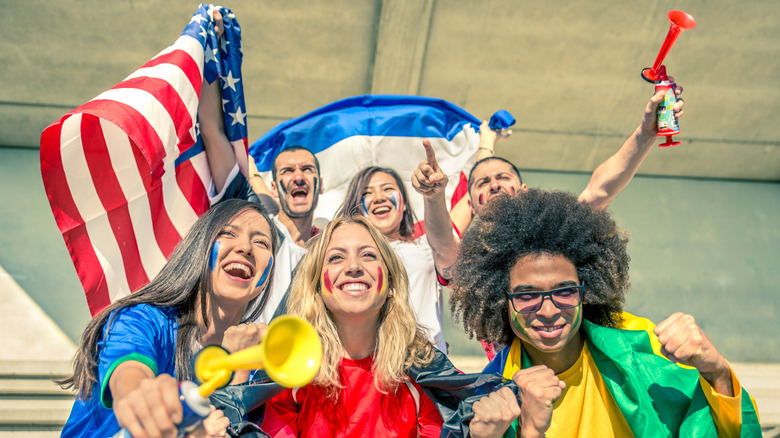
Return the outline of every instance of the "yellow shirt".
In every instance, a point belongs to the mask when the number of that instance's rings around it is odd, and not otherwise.
[[[577,362],[573,366],[557,376],[567,384],[562,395],[554,404],[551,426],[546,433],[547,437],[555,438],[560,437],[599,436],[634,437],[622,413],[605,384],[585,343]],[[728,397],[717,393],[704,379],[700,377],[700,384],[709,403],[712,416],[721,437],[739,437],[741,427],[741,387],[732,370],[735,397]],[[648,331],[654,351],[660,355],[660,345],[652,331],[654,325],[647,319],[624,313],[623,329]],[[522,362],[522,349],[520,339],[514,338],[503,373],[504,378],[511,379],[514,373],[519,370]]]

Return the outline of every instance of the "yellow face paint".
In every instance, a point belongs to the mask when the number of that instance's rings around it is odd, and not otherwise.
[[[377,291],[378,289],[380,295],[385,294],[387,291],[387,283],[384,278],[384,274],[381,266],[378,267],[377,286]]]
[[[323,272],[321,281],[323,294],[327,296],[333,294],[333,285],[330,278],[328,270],[323,271]]]

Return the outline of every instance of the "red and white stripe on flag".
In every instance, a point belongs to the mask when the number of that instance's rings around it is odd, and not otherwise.
[[[177,158],[196,142],[195,126],[203,73],[204,52],[202,43],[184,34],[177,41],[119,84],[83,105],[71,111],[44,131],[41,138],[41,167],[44,185],[55,218],[85,291],[90,310],[93,315],[112,302],[144,285],[157,274],[176,245],[192,224],[209,206],[207,192],[210,176],[205,153],[201,152],[177,164]]]

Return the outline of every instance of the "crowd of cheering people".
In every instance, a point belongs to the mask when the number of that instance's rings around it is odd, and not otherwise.
[[[271,181],[264,181],[250,159],[248,176],[241,173],[221,124],[220,83],[203,84],[199,110],[200,125],[213,179],[212,208],[193,225],[160,272],[148,285],[99,312],[84,332],[71,377],[61,382],[79,394],[62,436],[111,436],[124,426],[133,437],[176,436],[176,424],[183,416],[176,382],[193,378],[192,357],[204,345],[217,344],[232,352],[261,342],[268,323],[279,314],[297,315],[315,326],[323,346],[323,361],[312,383],[288,390],[268,384],[265,373],[237,372],[227,388],[214,393],[212,412],[193,436],[404,436],[540,437],[611,436],[760,436],[756,409],[728,363],[690,315],[675,313],[656,325],[623,309],[629,289],[627,238],[606,208],[629,182],[656,141],[655,112],[663,94],[652,95],[639,126],[609,159],[597,167],[581,195],[527,188],[515,164],[494,155],[494,145],[502,135],[482,123],[477,161],[468,175],[468,194],[457,208],[447,209],[444,192],[448,182],[427,139],[421,143],[427,158],[417,166],[410,181],[403,181],[395,169],[369,166],[355,175],[334,219],[320,230],[313,225],[314,213],[325,184],[316,155],[303,147],[286,147],[274,158]],[[447,306],[470,337],[482,342],[491,361],[482,373],[462,374],[448,361],[443,326]],[[408,199],[407,183],[423,196],[425,234],[415,233],[417,218]],[[450,302],[445,306],[442,286],[452,288]],[[674,109],[682,115],[682,100]]]

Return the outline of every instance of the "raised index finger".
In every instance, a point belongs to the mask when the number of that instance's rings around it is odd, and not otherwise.
[[[436,171],[440,171],[436,158],[435,153],[429,140],[424,138],[423,142],[426,152],[426,162]]]

